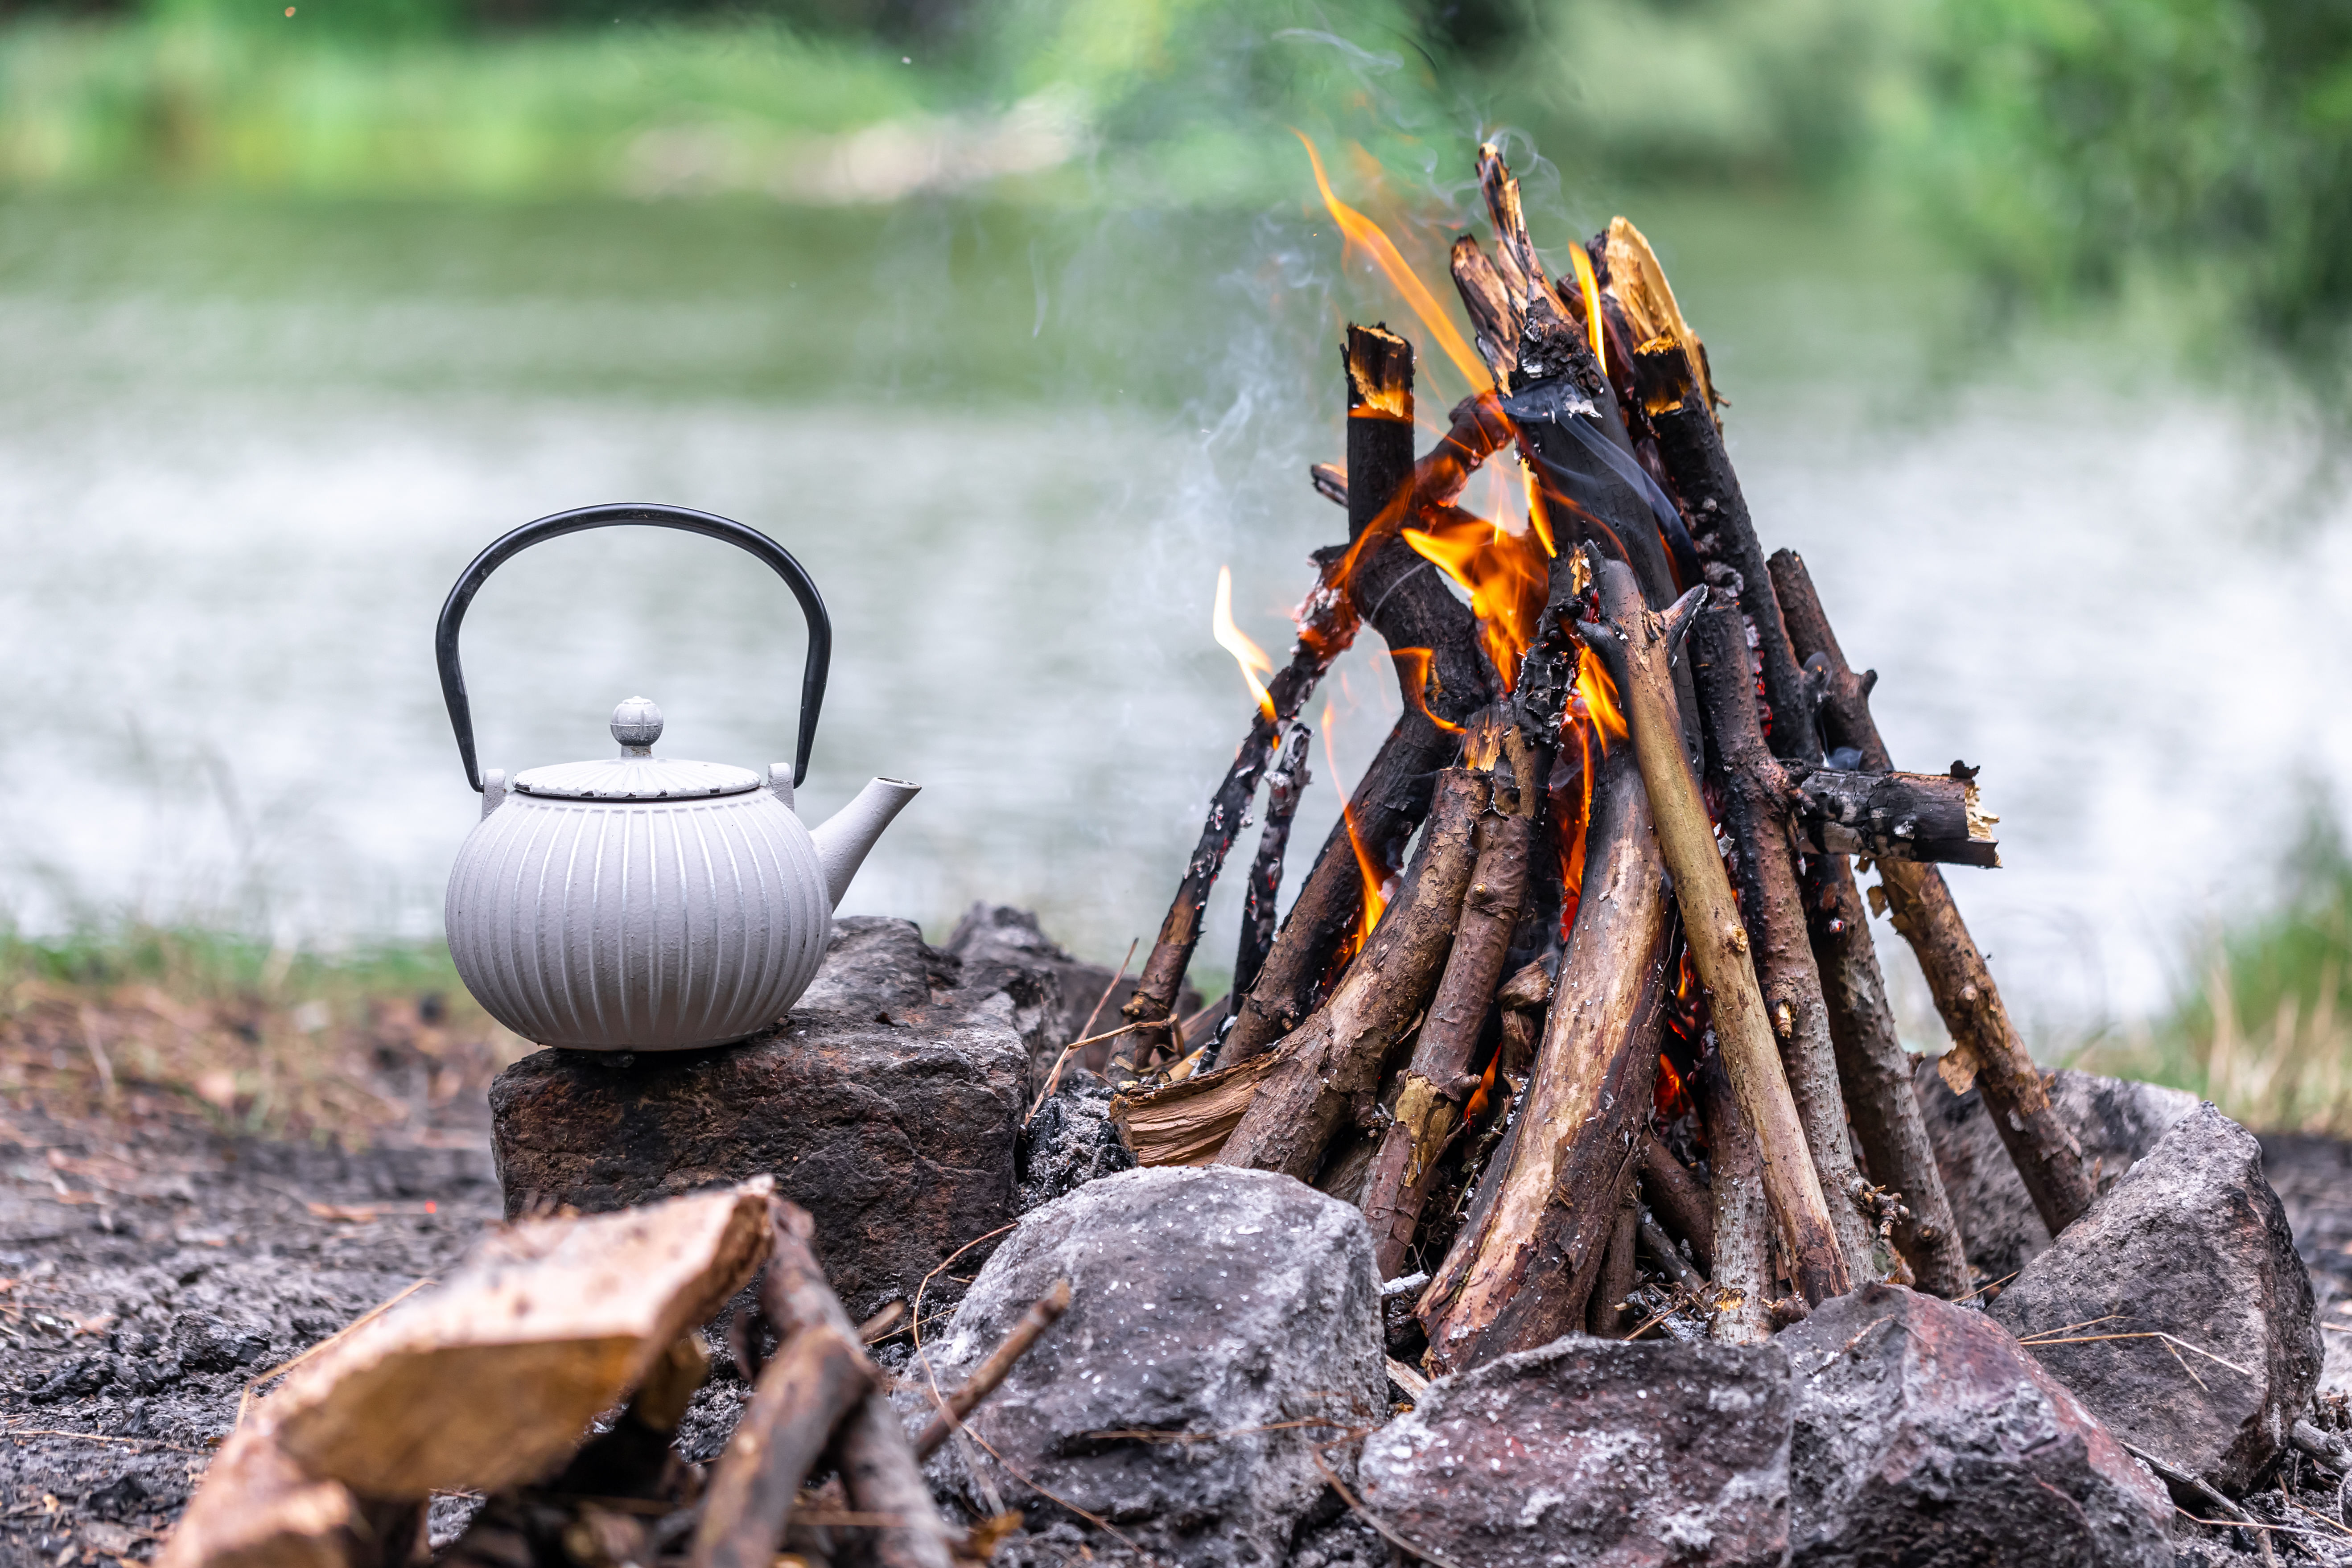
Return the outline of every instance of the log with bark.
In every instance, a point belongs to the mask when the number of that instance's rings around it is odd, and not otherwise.
[[[1344,1119],[1370,1126],[1388,1056],[1424,1005],[1446,957],[1475,864],[1475,826],[1487,797],[1488,777],[1466,769],[1448,769],[1439,777],[1435,805],[1409,877],[1328,1001],[1275,1047],[1273,1064],[1259,1077],[1250,1103],[1216,1162],[1311,1179]]]
[[[1749,957],[1749,942],[1717,848],[1715,836],[1683,738],[1672,670],[1682,636],[1706,589],[1694,589],[1664,616],[1643,609],[1630,569],[1594,552],[1591,563],[1603,612],[1601,620],[1578,628],[1602,660],[1618,691],[1694,961],[1708,996],[1717,1041],[1740,1112],[1756,1138],[1765,1189],[1804,1297],[1816,1302],[1849,1289],[1851,1278],[1778,1053],[1774,1034]]]
[[[1896,927],[1916,955],[1953,1044],[1939,1068],[1958,1093],[1972,1083],[1982,1090],[1993,1122],[2047,1228],[2055,1235],[2087,1210],[2097,1195],[2078,1142],[2052,1108],[2043,1074],[2031,1058],[1940,873],[1932,867],[1891,860],[1879,864],[1881,882]],[[1875,673],[1854,673],[1842,651],[1801,558],[1784,549],[1769,563],[1792,641],[1822,687],[1822,715],[1834,742],[1859,752],[1865,768],[1889,772],[1893,764],[1867,705]]]

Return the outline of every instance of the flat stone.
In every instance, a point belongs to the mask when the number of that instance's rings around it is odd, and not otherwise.
[[[1099,1517],[1160,1560],[1191,1565],[1281,1564],[1327,1489],[1316,1448],[1386,1415],[1376,1275],[1363,1216],[1285,1175],[1214,1166],[1142,1169],[1100,1178],[1028,1215],[983,1267],[929,1357],[940,1388],[954,1388],[1058,1279],[1072,1281],[1072,1305],[970,1421],[980,1446],[950,1442],[933,1463],[934,1482],[977,1511],[1020,1508],[1036,1529],[1070,1517],[1045,1492]],[[900,1394],[911,1420],[927,1415],[929,1402],[913,1391]],[[1091,1551],[1117,1556],[1117,1542],[1098,1537]],[[1343,1447],[1327,1461],[1345,1474]],[[920,1366],[905,1374],[920,1388]]]
[[[2062,1564],[2075,1568],[2170,1568],[2170,1504],[2163,1490],[2069,1391],[1981,1313],[1891,1285],[1874,1285],[1826,1303],[1775,1340],[1787,1353],[1795,1394],[1790,1481],[1792,1563],[1807,1568]]]
[[[912,1295],[919,1281],[958,1247],[1009,1222],[1014,1211],[1014,1155],[1026,1057],[1010,996],[956,986],[957,966],[925,946],[911,921],[854,917],[838,921],[822,971],[800,1003],[772,1033],[737,1046],[682,1053],[606,1054],[542,1050],[502,1072],[490,1089],[496,1162],[509,1217],[545,1205],[603,1212],[772,1172],[780,1193],[814,1215],[819,1258],[854,1316]]]
[[[1435,1382],[1417,1406],[1368,1438],[1360,1462],[1364,1508],[1417,1547],[1454,1563],[1490,1568],[1640,1568],[1652,1563],[1717,1567],[1785,1563],[1789,1541],[1789,1467],[1791,1429],[1789,1359],[1776,1343],[1753,1348],[1568,1337]]]
[[[1982,1282],[2000,1280],[2014,1275],[2052,1243],[1977,1089],[1955,1096],[1929,1060],[1915,1069],[1915,1084],[1934,1152],[1973,1268]],[[2197,1097],[2183,1090],[2062,1068],[2049,1076],[2053,1109],[2081,1143],[2100,1191],[2106,1191],[2178,1121],[2197,1107]]]
[[[2263,1176],[2259,1142],[2209,1103],[2182,1120],[1993,1302],[1989,1311],[2120,1437],[2233,1495],[2243,1493],[2286,1446],[2292,1424],[2312,1396],[2323,1362],[2314,1293],[2279,1200]]]

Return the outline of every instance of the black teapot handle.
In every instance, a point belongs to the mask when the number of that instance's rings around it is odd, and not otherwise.
[[[643,524],[695,532],[730,542],[766,562],[783,580],[803,608],[809,630],[793,773],[794,785],[803,783],[829,669],[832,636],[829,616],[814,584],[797,560],[772,539],[751,527],[713,514],[656,504],[622,503],[583,508],[547,516],[516,528],[485,548],[467,567],[446,599],[436,631],[436,655],[445,700],[470,784],[478,794],[482,789],[469,704],[459,662],[459,629],[467,606],[489,574],[520,551],[541,541],[581,531],[623,524]]]

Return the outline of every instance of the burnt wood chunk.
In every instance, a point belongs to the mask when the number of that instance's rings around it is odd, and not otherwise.
[[[736,1047],[618,1059],[597,1054],[542,1050],[505,1070],[491,1087],[494,1149],[509,1216],[560,1205],[599,1213],[772,1171],[779,1193],[817,1216],[817,1244],[828,1275],[859,1317],[906,1296],[956,1247],[1010,1221],[1015,1209],[1014,1137],[1024,1113],[1025,1052],[1002,994],[981,999],[932,988],[938,968],[912,922],[874,918],[841,919],[816,983],[772,1033]]]

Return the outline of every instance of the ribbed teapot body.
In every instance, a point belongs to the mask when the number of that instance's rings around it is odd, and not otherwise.
[[[451,874],[444,910],[452,960],[468,990],[499,1022],[538,1044],[596,1050],[679,1050],[740,1040],[778,1019],[814,979],[830,936],[833,919],[824,874],[807,828],[766,788],[702,799],[631,800],[552,798],[511,792],[468,836]]]

